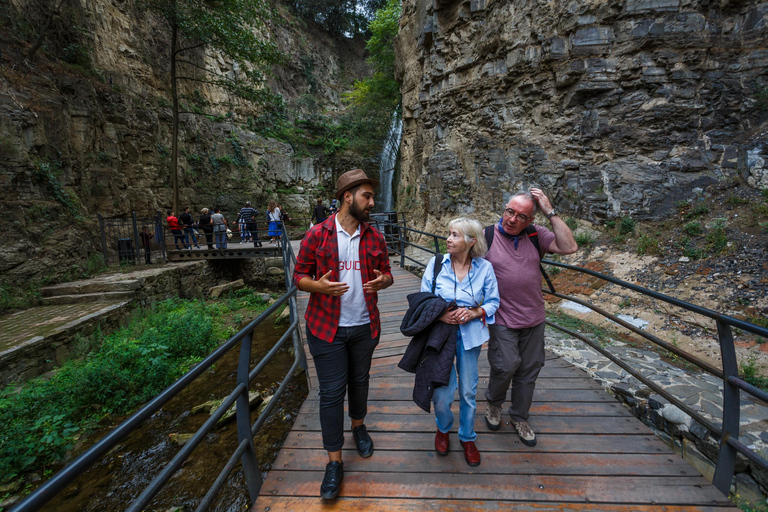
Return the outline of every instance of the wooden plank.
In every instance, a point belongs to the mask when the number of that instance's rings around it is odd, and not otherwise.
[[[587,390],[575,389],[544,389],[537,387],[534,392],[533,402],[602,402],[617,403],[616,398],[601,389],[591,389]],[[369,403],[376,401],[412,401],[412,387],[391,387],[387,389],[382,389],[374,385],[369,390]],[[484,410],[485,394],[485,386],[478,389],[477,397],[478,407]],[[317,392],[313,392],[308,395],[308,400],[318,400]],[[504,407],[508,407],[508,400]]]
[[[502,431],[503,435],[484,435],[478,438],[478,445],[483,452],[514,451],[518,452],[537,451],[545,451],[549,453],[668,453],[670,448],[654,435],[606,434],[587,435],[573,434],[537,434],[538,445],[532,448],[522,444],[517,436],[510,429]],[[434,439],[435,435],[434,430],[429,432],[393,432],[385,431],[372,433],[376,451],[391,450],[419,450],[430,451],[434,449]],[[284,444],[285,449],[316,449],[322,446],[321,432],[308,431],[291,431]],[[345,457],[357,456],[351,434],[347,431],[344,446]],[[461,446],[452,438],[451,452],[461,452]]]
[[[536,433],[587,434],[651,434],[652,432],[646,425],[633,417],[604,417],[597,419],[587,416],[542,416],[529,418],[529,422]],[[434,432],[435,428],[434,415],[423,412],[419,414],[409,414],[395,415],[372,413],[366,416],[365,424],[371,432],[388,431],[415,432]],[[315,413],[308,413],[300,412],[293,429],[299,431],[310,430],[320,431],[319,415]],[[496,433],[502,435],[512,428],[506,424],[498,431],[490,431],[478,413],[475,423],[475,429],[477,433]],[[351,429],[349,418],[345,416],[345,430]],[[457,420],[454,425],[454,430],[458,427]]]
[[[531,502],[588,502],[641,504],[729,506],[730,502],[702,477],[596,477],[544,475],[481,474],[466,470],[462,473],[373,473],[354,471],[346,468],[341,496],[375,498],[450,499],[514,501]],[[290,496],[318,496],[323,471],[292,471],[272,470],[262,487],[261,495]]]
[[[554,454],[541,452],[482,452],[482,442],[478,441],[482,456],[482,464],[471,469],[472,474],[498,474],[501,468],[514,468],[514,476],[529,475],[618,476],[701,476],[686,461],[677,455],[661,454],[606,454],[572,453],[565,457],[559,453]],[[363,471],[371,473],[438,473],[442,474],[463,472],[467,466],[462,452],[457,451],[443,457],[433,450],[406,451],[398,450],[376,452],[370,458],[347,457],[345,465],[349,471]],[[328,458],[327,452],[321,449],[311,450],[284,449],[273,468],[288,471],[324,471]],[[459,444],[454,437],[454,444]]]
[[[722,512],[734,510],[728,500],[600,386],[585,373],[550,353],[537,382],[530,421],[539,438],[536,448],[523,445],[506,417],[499,431],[489,431],[482,417],[489,370],[486,354],[479,359],[478,411],[475,423],[483,463],[474,469],[466,465],[455,433],[459,421],[454,422],[449,455],[440,458],[434,451],[435,416],[420,410],[411,401],[414,376],[396,367],[410,340],[398,332],[402,317],[407,307],[406,295],[418,291],[419,279],[394,266],[395,285],[379,294],[379,306],[382,317],[382,335],[372,363],[367,424],[377,450],[370,459],[361,459],[354,448],[349,421],[345,416],[345,477],[340,497],[329,502],[319,499],[319,488],[327,456],[322,448],[316,388],[311,390],[252,510],[262,511],[337,510],[385,510],[389,512],[502,510],[543,511],[558,510],[614,512]],[[314,366],[310,356],[309,375],[316,381]],[[299,307],[306,308],[306,294],[300,294]],[[453,413],[458,417],[458,403]]]
[[[440,500],[434,499],[415,500],[409,499],[388,499],[384,501],[377,498],[349,498],[340,496],[333,502],[332,509],[338,512],[358,512],[362,510],[369,512],[490,512],[502,510],[506,511],[513,510],[517,512],[562,512],[566,510],[572,512],[733,512],[733,508],[701,506],[647,505],[628,505],[589,503],[570,503],[565,507],[561,504],[539,503],[534,504],[505,501],[477,501],[453,499]],[[285,497],[259,496],[258,506],[253,508],[253,512],[272,512],[323,511],[329,509],[329,503],[314,497]]]
[[[634,417],[630,411],[618,402],[597,402],[593,403],[587,402],[572,403],[568,402],[535,402],[531,409],[531,415],[536,417],[547,416],[583,416],[588,415],[594,417]],[[413,401],[379,401],[368,399],[368,414],[425,414]],[[307,400],[301,410],[302,413],[319,414],[319,399]],[[477,419],[482,421],[485,411],[484,405],[477,408]],[[457,413],[458,404],[453,407]]]

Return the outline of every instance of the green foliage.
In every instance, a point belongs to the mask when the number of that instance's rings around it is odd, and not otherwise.
[[[768,204],[762,203],[764,204],[760,204],[753,206],[753,214],[759,217],[768,217]]]
[[[734,194],[732,194],[725,200],[726,204],[734,206],[742,205],[743,204],[747,204],[749,201]]]
[[[580,231],[574,234],[575,240],[580,247],[584,248],[592,246],[595,240],[593,236],[588,232],[584,231]]]
[[[574,217],[569,217],[565,220],[565,224],[570,228],[572,232],[575,232],[578,226],[577,221]]]
[[[63,206],[74,218],[79,218],[80,201],[77,195],[71,190],[65,190],[61,182],[62,169],[59,162],[50,162],[38,159],[34,165],[34,175],[46,185],[53,198]]]
[[[392,119],[393,112],[400,116],[401,97],[398,84],[394,74],[394,39],[399,29],[399,19],[402,7],[401,0],[389,0],[385,6],[377,11],[370,25],[371,36],[366,45],[370,55],[368,61],[374,68],[374,75],[355,83],[351,92],[345,94],[345,100],[351,104],[351,125],[357,125],[360,136],[358,143],[363,146],[376,142],[380,143],[387,135]]]
[[[706,214],[710,211],[708,207],[703,203],[699,203],[693,207],[685,216],[686,219],[693,219],[702,216]]]
[[[768,391],[768,378],[758,375],[754,359],[749,359],[746,364],[741,365],[741,376],[743,380],[756,387],[765,391]]]
[[[7,284],[0,284],[0,313],[7,311],[19,309],[27,309],[39,302],[41,295],[40,290],[40,286],[35,283],[27,283],[29,284],[12,286]]]
[[[605,226],[609,229],[614,229],[616,226],[616,221],[612,219],[605,222]]]
[[[631,217],[627,216],[622,216],[620,220],[619,229],[619,235],[630,235],[634,233],[635,227],[635,221]]]
[[[708,242],[707,247],[712,253],[721,253],[727,246],[727,236],[725,230],[725,219],[718,219],[715,223],[712,229],[706,236],[707,242]]]
[[[768,85],[756,85],[753,87],[754,91],[754,96],[758,109],[763,110],[768,110]]]
[[[374,12],[382,7],[384,0],[293,0],[290,4],[292,9],[302,18],[319,24],[334,37],[366,32],[368,28],[368,22]]]
[[[761,192],[764,199],[768,200],[768,188],[763,188]]]
[[[169,157],[170,153],[167,147],[165,147],[162,143],[158,142],[156,145],[159,154],[164,158]]]
[[[637,253],[639,255],[657,255],[661,254],[661,249],[658,241],[656,237],[653,237],[646,234],[642,234],[638,240]]]
[[[702,233],[702,229],[701,224],[697,221],[693,221],[686,224],[683,229],[686,233],[692,236],[696,236]]]
[[[696,247],[696,245],[687,237],[683,237],[681,240],[681,245],[682,251],[684,256],[692,260],[698,260],[703,258],[705,254],[704,251]]]
[[[554,323],[571,330],[584,333],[589,333],[597,340],[600,345],[611,344],[611,331],[588,322],[558,311],[554,313],[547,313],[547,319]]]
[[[266,304],[248,288],[237,292],[222,302],[210,303],[173,299],[158,303],[155,312],[136,316],[128,326],[106,337],[89,340],[83,352],[90,352],[84,359],[67,361],[50,379],[37,378],[19,387],[10,386],[0,391],[0,482],[12,478],[22,472],[48,464],[62,457],[71,446],[79,433],[90,429],[106,414],[123,415],[155,396],[207,355],[222,341],[235,332],[226,316],[234,311],[266,309]]]

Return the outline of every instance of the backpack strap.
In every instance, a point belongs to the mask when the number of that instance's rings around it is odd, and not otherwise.
[[[443,257],[443,255],[439,253],[435,255],[435,260],[433,272],[433,280],[431,290],[434,295],[436,288],[436,281],[439,274],[440,274]]]
[[[543,259],[544,254],[542,252],[540,247],[538,234],[535,227],[531,224],[529,224],[524,231],[527,235],[529,239],[533,244],[540,256],[540,260]],[[555,290],[553,285],[541,262],[540,264],[540,270],[551,292],[551,293],[555,294]]]
[[[495,225],[489,225],[491,226],[486,226],[484,229],[484,236],[488,250],[490,250],[491,246],[493,242],[495,231]]]

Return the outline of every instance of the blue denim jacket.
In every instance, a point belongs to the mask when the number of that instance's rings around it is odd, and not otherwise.
[[[486,326],[480,318],[474,319],[460,326],[460,332],[465,351],[483,345],[489,338],[489,333],[487,325],[494,323],[494,315],[500,303],[497,280],[491,264],[483,258],[473,258],[469,272],[463,281],[459,282],[451,266],[450,254],[444,254],[442,264],[442,268],[437,278],[435,294],[449,302],[453,300],[461,307],[472,308],[480,305],[486,312]],[[424,272],[421,285],[421,291],[431,292],[434,272],[435,257],[428,264]]]

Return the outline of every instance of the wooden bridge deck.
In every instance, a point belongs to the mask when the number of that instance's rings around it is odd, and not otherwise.
[[[406,295],[418,290],[420,279],[394,266],[395,284],[380,294],[383,333],[373,361],[367,425],[375,445],[374,456],[362,460],[355,451],[348,418],[344,459],[345,476],[339,498],[327,502],[318,497],[327,457],[321,442],[315,372],[308,350],[310,392],[252,510],[260,512],[289,512],[318,510],[451,511],[519,510],[524,511],[584,510],[612,512],[647,511],[716,511],[735,510],[729,500],[585,373],[550,354],[538,380],[530,422],[538,435],[538,445],[531,449],[521,443],[507,420],[497,432],[489,431],[483,418],[485,403],[483,398],[489,372],[486,355],[481,355],[478,409],[475,424],[482,463],[474,469],[466,464],[455,432],[458,427],[458,403],[453,404],[456,418],[451,436],[451,452],[443,458],[434,451],[435,416],[422,412],[411,400],[413,377],[396,366],[409,340],[399,332],[400,321],[407,307]],[[301,311],[306,307],[308,294],[300,294],[299,304]]]

